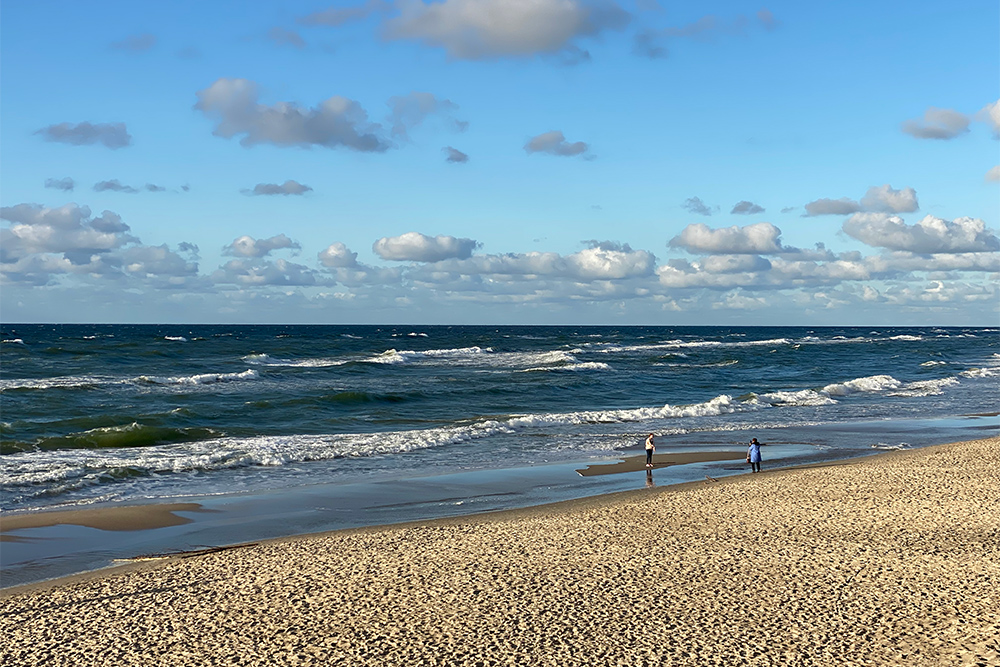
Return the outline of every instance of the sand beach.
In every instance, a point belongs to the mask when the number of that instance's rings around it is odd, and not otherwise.
[[[0,663],[18,665],[992,665],[1000,662],[1000,439],[992,438],[825,464],[610,495],[528,509],[263,542],[206,554],[191,554],[2,591]]]

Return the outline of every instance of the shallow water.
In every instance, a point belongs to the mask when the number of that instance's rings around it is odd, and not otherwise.
[[[636,449],[648,431],[659,434],[660,447],[735,447],[753,435],[768,443],[799,442],[807,447],[795,461],[823,460],[940,442],[921,432],[850,428],[851,424],[995,413],[1000,400],[1000,330],[967,328],[469,327],[5,325],[0,346],[0,451],[2,455],[0,510],[9,511],[301,488],[322,483],[352,484],[481,470],[596,461]]]

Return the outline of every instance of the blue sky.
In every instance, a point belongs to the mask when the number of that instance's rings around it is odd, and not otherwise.
[[[5,2],[1,11],[0,308],[3,321],[390,323],[796,324],[997,324],[998,308],[1000,181],[1000,7],[994,2],[683,3],[564,0],[379,0],[361,3]]]

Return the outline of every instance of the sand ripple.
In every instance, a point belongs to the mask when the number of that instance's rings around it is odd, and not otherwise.
[[[391,528],[360,530],[258,545],[164,563],[25,593],[6,593],[0,601],[0,663],[24,665],[786,665],[1000,665],[1000,439],[991,439],[884,455],[848,465],[821,466],[592,499],[555,506]]]

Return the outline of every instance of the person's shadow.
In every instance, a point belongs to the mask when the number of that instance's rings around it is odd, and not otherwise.
[[[646,488],[651,488],[655,487],[655,485],[652,474],[652,468],[646,470]]]

